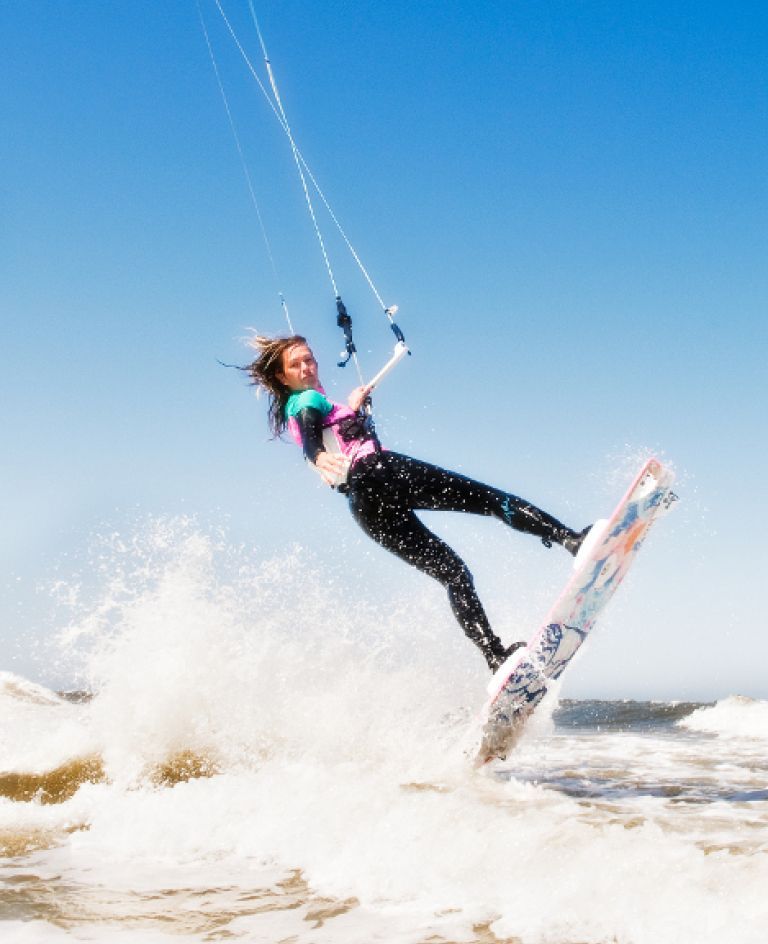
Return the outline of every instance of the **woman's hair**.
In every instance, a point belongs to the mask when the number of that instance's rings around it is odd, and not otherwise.
[[[302,344],[307,345],[306,338],[300,335],[272,338],[255,335],[248,339],[248,346],[257,351],[258,355],[251,363],[242,369],[250,374],[252,384],[268,394],[268,423],[271,431],[275,437],[279,437],[285,429],[287,424],[284,410],[291,392],[277,377],[277,373],[283,371],[283,354],[292,347]]]

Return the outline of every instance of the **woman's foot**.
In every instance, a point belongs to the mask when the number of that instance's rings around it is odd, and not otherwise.
[[[492,672],[496,672],[501,665],[516,651],[527,644],[522,641],[517,641],[507,648],[502,648],[491,653],[486,653],[486,659]]]
[[[589,525],[580,532],[569,531],[562,541],[562,545],[572,556],[576,556],[584,540],[591,529],[593,525]]]

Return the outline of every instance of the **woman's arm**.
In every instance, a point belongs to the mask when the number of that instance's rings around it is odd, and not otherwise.
[[[294,415],[299,429],[304,454],[308,461],[315,465],[326,484],[333,485],[339,474],[344,470],[345,462],[343,456],[329,453],[324,448],[322,435],[323,431],[323,415],[318,409],[311,407],[304,407]]]
[[[304,455],[310,462],[315,463],[319,452],[324,450],[322,435],[323,414],[317,409],[313,407],[304,407],[295,414],[294,418],[298,426],[301,438]]]

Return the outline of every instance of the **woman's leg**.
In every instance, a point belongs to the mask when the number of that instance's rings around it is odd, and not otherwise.
[[[482,652],[490,668],[494,670],[504,661],[507,651],[500,640],[493,632],[483,607],[477,595],[471,573],[459,556],[439,538],[425,527],[412,511],[396,508],[372,494],[370,488],[363,491],[352,488],[349,494],[350,509],[359,526],[376,542],[408,563],[437,580],[446,588],[453,613],[467,636]]]
[[[582,536],[536,506],[518,497],[462,475],[404,455],[388,452],[378,455],[381,479],[386,481],[388,497],[396,504],[403,503],[414,510],[433,510],[456,511],[496,517],[514,529],[539,537],[547,547],[555,543],[562,545],[574,555],[578,549]]]

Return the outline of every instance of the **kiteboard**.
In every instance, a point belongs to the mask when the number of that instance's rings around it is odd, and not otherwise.
[[[560,677],[588,635],[597,618],[629,570],[652,524],[669,509],[676,497],[671,489],[675,475],[657,459],[651,458],[643,466],[610,518],[596,522],[586,537],[574,562],[574,572],[540,628],[526,645],[516,650],[494,675],[488,687],[488,698],[481,717],[482,731],[481,742],[475,758],[475,766],[480,767],[492,760],[505,758],[515,746],[529,717],[545,696],[549,685]]]

